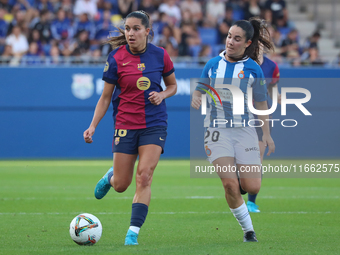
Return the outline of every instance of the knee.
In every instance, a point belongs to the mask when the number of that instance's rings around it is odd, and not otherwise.
[[[113,183],[113,187],[116,192],[121,193],[125,191],[129,186],[130,183],[125,182],[121,182],[115,181]]]
[[[223,184],[226,195],[232,195],[236,194],[239,189],[239,187],[238,180],[236,179],[229,179],[228,181]]]
[[[244,190],[251,195],[254,195],[259,193],[261,185],[261,183],[254,182],[252,183],[246,183],[242,184],[241,182],[241,186],[243,190]]]
[[[152,173],[151,169],[139,169],[141,170],[137,172],[136,177],[136,183],[137,187],[146,187],[151,186],[152,178]]]

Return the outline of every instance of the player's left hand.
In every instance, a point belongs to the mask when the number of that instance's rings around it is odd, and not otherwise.
[[[266,147],[268,147],[268,151],[267,156],[271,155],[270,154],[275,152],[275,145],[273,140],[271,136],[269,135],[263,134],[262,140]]]
[[[157,105],[161,104],[161,102],[162,102],[164,98],[162,94],[155,91],[149,93],[149,97],[148,99],[152,104]]]
[[[278,104],[282,105],[281,104],[281,95],[282,94],[278,95]]]

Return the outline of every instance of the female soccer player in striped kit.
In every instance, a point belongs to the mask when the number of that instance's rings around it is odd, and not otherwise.
[[[252,87],[256,110],[267,110],[267,90],[262,70],[258,64],[259,43],[272,50],[272,44],[262,33],[266,29],[261,20],[255,18],[248,21],[242,20],[235,23],[230,29],[226,41],[226,50],[208,62],[204,68],[201,77],[201,81],[192,95],[192,107],[200,109],[202,93],[206,93],[209,86],[219,94],[221,102],[215,94],[216,100],[208,97],[208,107],[204,125],[206,129],[204,144],[209,161],[218,169],[224,166],[234,169],[235,161],[240,175],[242,189],[251,194],[258,194],[261,184],[261,166],[258,139],[255,128],[248,124],[253,117],[247,104],[247,88]],[[244,231],[244,242],[257,242],[257,240],[249,213],[240,192],[239,182],[235,171],[218,173],[223,185],[227,202],[232,212]],[[243,92],[245,101],[243,115],[233,115],[233,106],[235,106],[231,92],[225,88],[214,87],[218,84],[226,84],[235,86]],[[264,122],[262,142],[269,147],[268,155],[275,151],[275,145],[270,135],[268,122],[264,121],[269,117],[261,114],[258,118]],[[244,169],[257,169],[257,172],[245,172]],[[216,119],[223,119],[223,124],[216,124]]]
[[[138,245],[137,237],[147,215],[151,196],[151,185],[153,174],[163,150],[167,134],[167,116],[165,99],[175,94],[177,90],[173,64],[165,50],[148,43],[148,37],[151,30],[151,22],[148,14],[143,11],[135,11],[126,16],[125,23],[125,30],[120,30],[122,35],[108,39],[114,50],[109,54],[103,74],[104,89],[96,107],[90,127],[84,133],[84,138],[87,143],[92,143],[92,137],[98,124],[106,112],[112,99],[114,109],[118,102],[117,113],[115,117],[115,129],[113,150],[114,156],[113,165],[98,183],[95,189],[95,197],[99,199],[103,198],[112,186],[117,192],[124,192],[132,182],[135,162],[139,155],[136,177],[136,191],[133,200],[130,225],[125,240],[125,245]],[[118,97],[119,103],[116,99],[118,92],[113,93],[115,86],[121,91]],[[161,84],[162,76],[167,89],[162,91]]]

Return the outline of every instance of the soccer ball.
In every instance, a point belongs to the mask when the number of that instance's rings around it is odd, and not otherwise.
[[[71,237],[74,242],[80,245],[92,245],[99,241],[101,237],[102,233],[102,227],[101,223],[97,217],[91,214],[87,213],[83,213],[78,215],[71,221],[69,230],[70,234]]]

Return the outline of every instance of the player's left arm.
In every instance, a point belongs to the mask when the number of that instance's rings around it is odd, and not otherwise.
[[[165,99],[170,97],[176,94],[177,90],[177,84],[175,76],[175,75],[174,71],[173,73],[163,78],[166,88],[164,91],[158,92],[154,91],[149,94],[150,95],[148,99],[149,99],[152,104],[157,105],[161,104],[161,102]]]
[[[280,77],[280,72],[277,64],[274,62],[276,66],[275,67],[272,77],[271,83],[269,84],[268,85],[268,89],[267,87],[268,93],[271,99],[273,99],[273,88],[276,88],[277,90],[277,99],[278,104],[281,104],[281,95],[278,90],[278,84]]]
[[[262,140],[266,147],[267,145],[268,147],[268,151],[267,156],[271,155],[270,154],[275,152],[275,145],[273,140],[270,134],[269,122],[266,120],[270,117],[267,115],[258,115],[258,119],[260,119],[261,120],[263,124],[262,128],[263,134]],[[255,101],[255,108],[258,110],[268,110],[268,108],[267,101],[263,101],[259,102]]]
[[[259,68],[255,74],[256,79],[253,85],[253,96],[256,110],[268,110],[267,97],[267,91],[266,80],[265,80],[263,72],[261,68]],[[268,156],[275,151],[275,145],[273,140],[270,134],[270,130],[268,121],[269,117],[268,115],[258,115],[258,119],[261,120],[262,125],[263,135],[262,140],[266,147],[267,145],[268,147],[268,151],[267,156]]]

